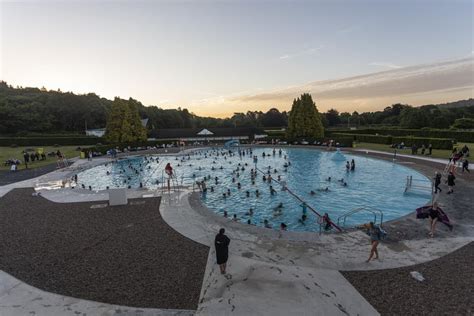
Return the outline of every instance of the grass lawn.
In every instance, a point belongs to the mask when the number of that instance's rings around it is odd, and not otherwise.
[[[364,143],[357,143],[355,148],[364,149],[368,149],[381,151],[393,153],[395,148],[392,148],[388,145],[384,144]],[[447,159],[451,156],[452,150],[447,150],[433,149],[431,157],[436,158],[440,158]],[[462,148],[466,144],[470,150],[474,150],[474,143],[458,143],[457,146],[458,149]],[[402,150],[397,149],[397,153],[404,154],[411,154],[411,148],[407,148]],[[420,156],[421,149],[417,150]]]
[[[42,148],[46,154],[53,151],[55,152],[59,149],[69,159],[80,155],[79,151],[76,151],[77,147],[86,148],[91,146],[62,146],[58,147],[48,146],[25,146],[16,148],[8,147],[0,147],[0,170],[8,170],[11,168],[8,166],[4,166],[4,162],[10,158],[19,159],[22,163],[19,167],[19,169],[24,169],[23,152],[26,148],[31,149]],[[47,165],[56,162],[56,158],[47,156],[46,160],[42,160],[33,162],[29,161],[28,168],[35,168]]]

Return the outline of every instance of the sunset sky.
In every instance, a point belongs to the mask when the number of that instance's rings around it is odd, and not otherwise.
[[[311,92],[321,112],[333,107],[341,111],[362,111],[382,109],[386,106],[398,102],[416,105],[445,102],[474,97],[473,1],[427,1],[336,1],[322,1],[114,1],[42,1],[0,2],[0,78],[10,84],[84,93],[93,92],[108,98],[119,96],[123,98],[133,97],[146,105],[155,105],[165,108],[184,107],[197,114],[223,117],[249,110],[267,110],[271,107],[289,110],[292,99],[304,92]]]

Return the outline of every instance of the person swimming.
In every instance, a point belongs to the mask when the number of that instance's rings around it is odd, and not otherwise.
[[[317,190],[321,192],[329,192],[329,188],[327,187],[325,188],[318,188]]]
[[[280,225],[280,229],[283,231],[286,231],[287,229],[287,225],[286,224],[282,222]]]
[[[314,195],[317,193],[315,191],[311,190],[310,193],[310,195]]]
[[[305,214],[303,215],[307,214],[307,205],[304,201],[300,206],[302,207],[302,214]]]
[[[223,217],[228,218],[228,212],[226,211],[223,212]]]
[[[355,170],[355,162],[353,158],[351,161],[351,166],[350,170],[353,171]]]
[[[259,197],[260,193],[258,189],[255,191],[256,197]]]
[[[249,196],[250,198],[250,193],[247,189],[246,194],[247,199]]]
[[[346,171],[349,171],[350,169],[350,164],[348,160],[346,163]]]
[[[328,177],[326,180],[326,181],[331,182],[331,177]]]
[[[270,193],[271,195],[275,195],[276,194],[276,190],[273,188],[274,187],[270,185]]]
[[[248,212],[245,213],[246,216],[253,216],[254,213],[253,208],[250,208]]]
[[[233,221],[235,221],[236,222],[240,220],[238,219],[236,214],[233,214],[232,222]]]
[[[303,214],[299,220],[298,220],[300,224],[305,225],[305,223],[307,219],[307,215],[305,214]]]
[[[272,228],[272,226],[268,221],[266,218],[264,221],[264,227],[267,228]]]

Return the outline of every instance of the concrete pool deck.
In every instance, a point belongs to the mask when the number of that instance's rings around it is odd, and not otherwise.
[[[163,194],[160,212],[163,218],[170,226],[183,235],[204,245],[211,245],[197,314],[208,315],[247,315],[251,313],[257,315],[286,315],[290,313],[309,313],[319,315],[345,315],[350,314],[373,315],[379,314],[337,270],[372,270],[402,267],[425,262],[441,257],[474,240],[474,219],[472,213],[472,198],[469,194],[474,188],[470,174],[458,177],[456,193],[450,196],[441,194],[438,199],[455,223],[455,231],[449,232],[439,225],[436,239],[427,238],[427,221],[415,220],[412,214],[386,224],[391,240],[381,243],[379,249],[382,260],[365,264],[369,249],[367,236],[362,231],[352,231],[341,234],[310,234],[272,231],[226,220],[205,209],[191,190],[183,190],[179,193]],[[213,238],[219,227],[225,227],[231,240],[228,271],[231,277],[225,278],[218,273],[214,261]],[[57,202],[90,201],[107,200],[106,192],[98,193],[83,190],[61,189],[42,191],[42,196]],[[0,197],[14,187],[30,187],[42,182],[60,180],[80,170],[105,162],[96,159],[91,163],[80,161],[68,170],[56,171],[39,179],[25,181],[0,188]],[[411,167],[429,176],[433,174],[433,170],[444,168],[441,161],[418,159]],[[145,192],[139,190],[128,190],[129,197],[141,197]],[[21,293],[0,296],[8,302],[16,300]],[[383,159],[391,159],[391,155],[376,153],[367,154]],[[400,157],[401,161],[412,162],[414,157]],[[162,195],[155,191],[147,194]],[[368,155],[363,151],[356,154]],[[49,293],[43,293],[46,300]],[[156,310],[157,315],[164,311]],[[97,303],[96,307],[105,304]],[[29,306],[34,303],[25,303]]]

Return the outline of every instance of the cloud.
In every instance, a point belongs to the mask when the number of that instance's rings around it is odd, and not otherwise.
[[[377,66],[386,67],[393,69],[395,69],[402,68],[402,66],[396,65],[392,63],[386,62],[372,62],[367,65],[373,66]]]
[[[317,81],[297,86],[260,92],[237,95],[223,96],[220,100],[214,99],[206,100],[208,104],[219,110],[225,109],[231,113],[239,109],[265,110],[271,107],[278,107],[283,110],[289,110],[293,99],[306,92],[311,93],[320,110],[326,110],[331,107],[335,107],[340,110],[368,110],[379,109],[391,104],[400,102],[415,105],[430,103],[437,103],[467,98],[474,98],[474,55],[466,58],[393,69],[380,72],[334,80]]]
[[[319,45],[321,46],[305,49],[301,51],[290,54],[285,54],[279,57],[280,60],[290,59],[303,56],[306,55],[311,55],[316,53],[323,48],[323,45]]]

